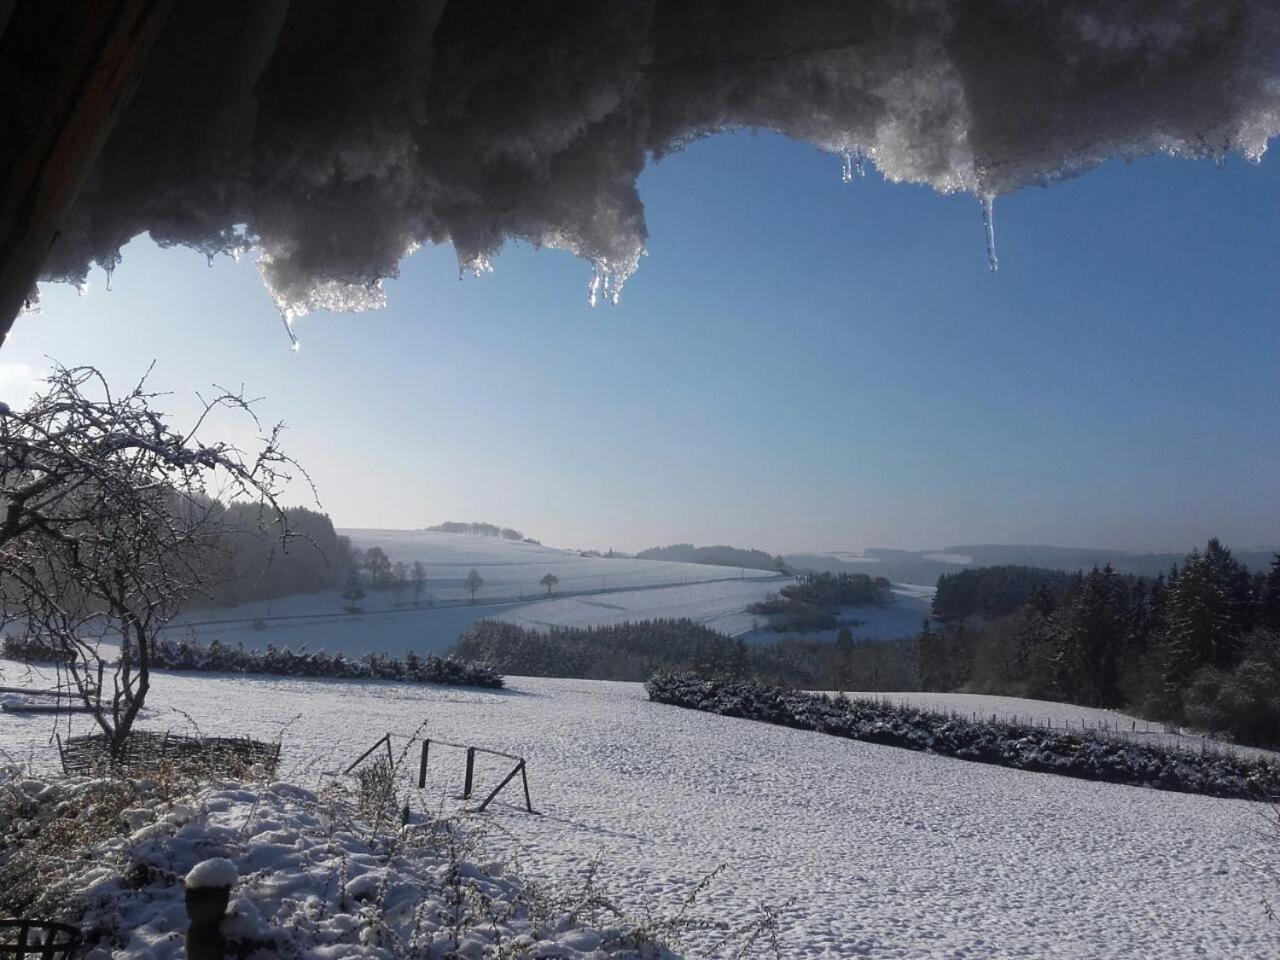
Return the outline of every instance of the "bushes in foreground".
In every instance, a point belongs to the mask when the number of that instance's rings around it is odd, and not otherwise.
[[[1263,759],[1248,759],[1208,752],[1196,754],[1088,734],[1079,734],[1001,722],[975,722],[954,716],[878,701],[826,697],[744,682],[706,680],[695,675],[666,673],[653,676],[646,685],[651,700],[656,702],[1002,766],[1101,781],[1223,797],[1263,800],[1280,798],[1280,767]]]
[[[246,649],[242,644],[230,645],[215,640],[206,646],[195,641],[160,637],[152,653],[152,666],[156,669],[253,674],[257,673],[309,678],[366,679],[501,688],[504,684],[503,678],[487,664],[467,662],[452,656],[442,657],[429,654],[423,657],[411,652],[402,659],[383,653],[372,653],[356,658],[320,651],[312,652],[302,648],[296,651],[268,644],[264,651]],[[3,654],[10,659],[31,662],[56,660],[56,652],[38,640],[6,637]]]

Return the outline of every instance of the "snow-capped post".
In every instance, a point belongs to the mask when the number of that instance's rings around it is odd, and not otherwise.
[[[187,955],[190,960],[223,960],[226,948],[226,942],[220,928],[227,908],[231,889],[238,880],[238,870],[232,862],[224,858],[212,858],[197,864],[187,875],[184,882],[186,908],[190,922],[187,934]]]

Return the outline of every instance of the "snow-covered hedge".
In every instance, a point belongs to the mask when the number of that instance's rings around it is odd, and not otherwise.
[[[152,653],[152,666],[157,669],[235,673],[259,673],[299,677],[390,680],[406,682],[501,688],[504,684],[503,678],[489,666],[452,657],[441,657],[430,654],[420,657],[411,652],[403,659],[372,652],[356,659],[323,651],[294,650],[269,645],[262,651],[247,649],[241,644],[233,646],[214,640],[207,646],[192,640],[161,638]],[[54,661],[58,652],[38,640],[6,637],[3,648],[5,658],[29,662]]]
[[[225,781],[175,793],[152,781],[73,779],[40,782],[0,770],[0,906],[70,923],[81,930],[89,947],[84,960],[180,960],[185,957],[185,887],[231,882],[230,902],[221,927],[230,956],[290,958],[376,958],[380,960],[441,960],[445,958],[564,958],[568,960],[672,960],[674,954],[628,929],[599,928],[504,876],[498,865],[478,866],[472,858],[470,837],[454,824],[416,814],[405,824],[372,829],[341,790],[316,793],[286,783],[260,784]]]
[[[64,651],[59,650],[55,645],[37,637],[27,637],[21,638],[6,634],[0,642],[0,655],[7,659],[28,662],[70,662],[72,658]]]
[[[986,763],[1095,780],[1222,797],[1268,800],[1280,797],[1280,766],[1260,758],[1243,758],[1212,752],[1194,753],[1137,744],[1091,733],[1073,733],[1003,722],[975,721],[897,704],[784,690],[755,683],[707,680],[693,674],[657,674],[646,685],[651,700],[657,702]]]

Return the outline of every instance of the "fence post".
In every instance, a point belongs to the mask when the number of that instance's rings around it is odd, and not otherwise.
[[[470,799],[472,792],[475,755],[475,747],[467,747],[465,779],[463,799]]]
[[[426,738],[423,743],[421,753],[419,777],[418,785],[419,789],[425,788],[428,762],[430,739]]]
[[[525,761],[521,760],[519,766],[522,779],[527,808],[528,812],[533,813],[526,771]]]

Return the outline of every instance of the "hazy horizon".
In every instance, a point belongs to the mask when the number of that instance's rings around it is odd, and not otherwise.
[[[587,267],[567,254],[510,245],[489,275],[459,283],[451,249],[426,247],[405,262],[381,312],[300,319],[301,352],[294,354],[253,264],[132,242],[107,291],[97,271],[84,298],[67,286],[43,286],[41,315],[20,317],[0,357],[0,398],[17,405],[51,355],[66,364],[94,362],[118,385],[136,380],[155,357],[154,387],[175,392],[170,409],[189,414],[194,390],[243,384],[266,421],[287,420],[286,446],[315,477],[321,505],[340,527],[420,528],[444,520],[487,520],[516,527],[550,544],[629,552],[678,542],[728,544],[785,553],[847,551],[873,546],[918,550],[961,544],[1038,544],[1147,552],[1183,552],[1215,536],[1238,548],[1280,543],[1280,443],[1272,413],[1280,407],[1280,329],[1272,318],[1280,256],[1276,237],[1280,179],[1276,162],[1211,164],[1156,158],[1108,165],[1048,190],[1025,189],[995,203],[1000,273],[988,274],[980,208],[973,198],[886,183],[874,172],[843,185],[839,159],[771,134],[709,138],[648,168],[639,182],[650,230],[649,254],[614,308],[586,306]]]

